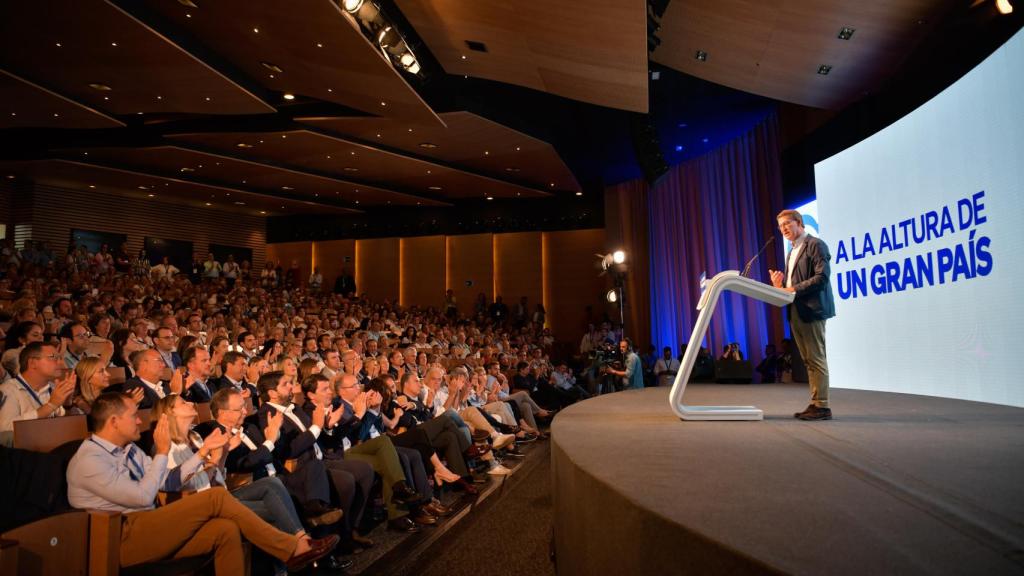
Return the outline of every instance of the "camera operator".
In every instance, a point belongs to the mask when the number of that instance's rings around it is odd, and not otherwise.
[[[624,369],[608,368],[608,373],[620,377],[624,388],[629,388],[640,389],[644,388],[643,372],[641,359],[633,350],[631,344],[628,339],[624,339],[619,342],[619,351],[625,358],[625,365]]]

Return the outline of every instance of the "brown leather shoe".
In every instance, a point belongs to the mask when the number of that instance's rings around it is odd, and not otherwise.
[[[310,541],[311,549],[306,553],[292,557],[286,563],[286,567],[289,572],[297,572],[303,570],[312,563],[322,558],[330,553],[338,544],[340,538],[337,534],[333,534],[326,537],[318,539],[314,539]]]
[[[437,517],[427,511],[424,506],[410,513],[409,518],[414,522],[419,525],[429,526],[436,525],[438,520]]]
[[[813,411],[805,412],[798,416],[799,420],[809,421],[828,420],[832,420],[832,411],[828,408],[815,407]]]
[[[478,444],[474,444],[466,450],[464,454],[468,458],[478,458],[488,453],[491,449],[489,446],[485,448]]]
[[[807,414],[812,412],[817,408],[813,404],[809,404],[802,412],[798,412],[794,413],[793,417],[799,419],[802,415]]]
[[[443,505],[435,499],[423,507],[424,510],[437,517],[442,518],[451,516],[453,512],[452,508]]]

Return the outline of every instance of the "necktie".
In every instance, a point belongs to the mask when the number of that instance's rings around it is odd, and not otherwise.
[[[136,448],[134,444],[129,447],[126,459],[126,463],[129,469],[129,473],[132,480],[136,481],[140,481],[144,475],[144,471],[140,463],[135,458]]]

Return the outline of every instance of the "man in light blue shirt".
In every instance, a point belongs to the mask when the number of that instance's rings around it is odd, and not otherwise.
[[[289,570],[297,570],[328,554],[338,542],[337,535],[314,541],[304,534],[287,534],[269,525],[220,487],[200,492],[169,505],[154,509],[154,499],[168,475],[168,456],[171,440],[167,418],[161,415],[153,434],[155,456],[151,459],[133,442],[140,437],[137,408],[130,396],[116,391],[101,395],[93,404],[89,418],[94,434],[82,443],[69,465],[67,472],[69,503],[77,508],[122,512],[120,564],[126,566],[197,555],[214,554],[215,573],[223,575],[245,573],[245,562],[241,541],[241,535],[274,557],[286,562]]]
[[[619,348],[624,358],[625,370],[619,370],[609,369],[609,373],[622,377],[623,388],[644,389],[644,384],[642,362],[640,358],[632,349],[628,340],[623,339],[619,343]]]

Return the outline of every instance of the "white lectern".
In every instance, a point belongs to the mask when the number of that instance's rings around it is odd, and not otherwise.
[[[763,411],[753,406],[687,406],[682,404],[683,395],[713,313],[720,297],[724,291],[730,290],[779,307],[793,303],[794,294],[761,282],[741,276],[738,271],[726,271],[718,274],[709,281],[696,308],[700,311],[668,400],[673,412],[683,420],[763,420]]]

